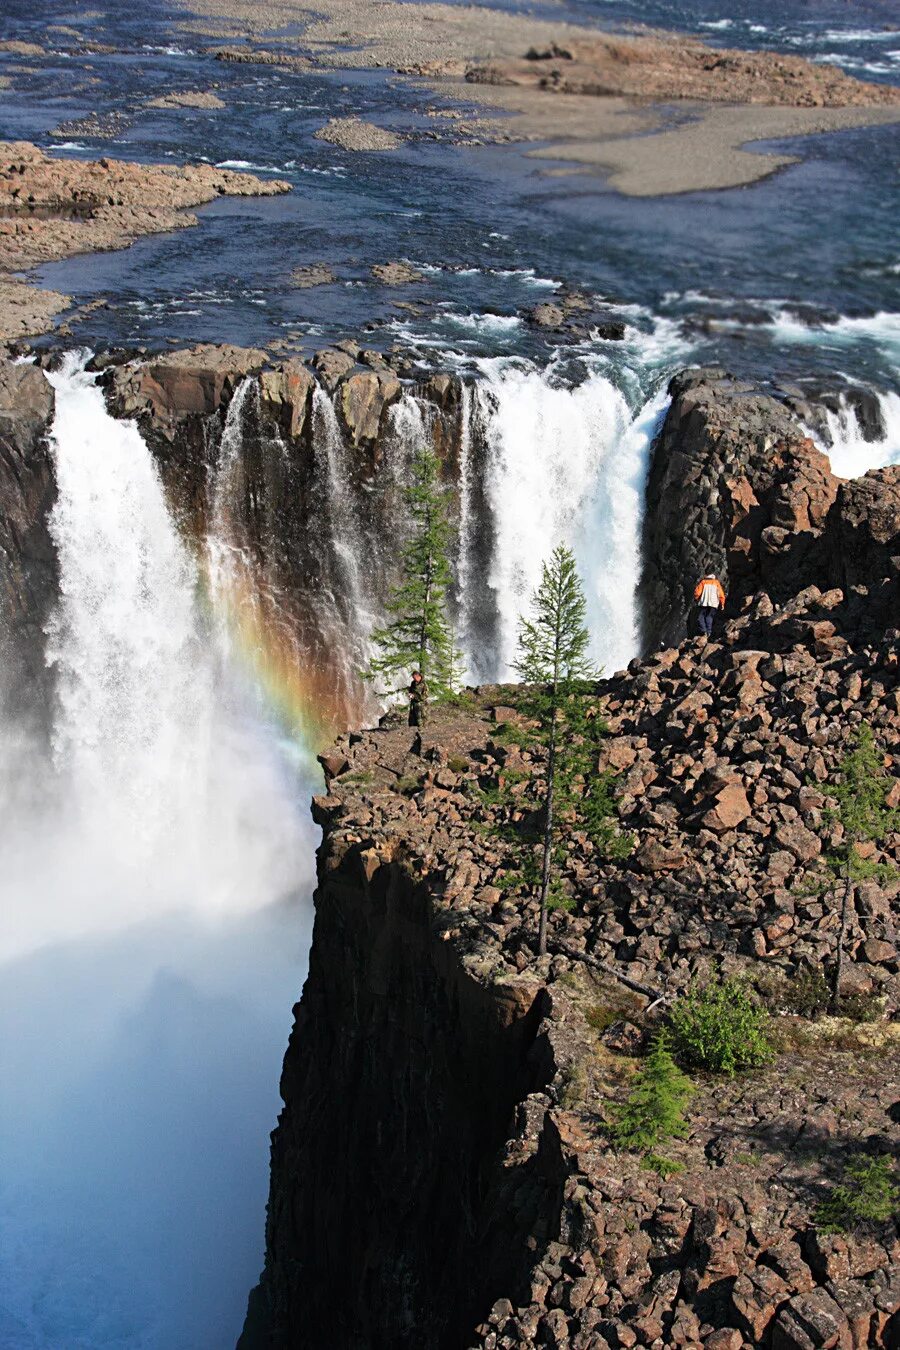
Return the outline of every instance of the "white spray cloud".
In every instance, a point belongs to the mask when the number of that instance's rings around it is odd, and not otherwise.
[[[0,1184],[0,1344],[9,1350],[217,1350],[237,1337],[247,1293],[261,1267],[269,1133],[276,1118],[278,1069],[308,952],[312,833],[306,814],[310,783],[297,781],[251,693],[226,668],[198,604],[196,569],[172,522],[152,457],[134,426],[110,419],[94,382],[71,360],[53,380],[58,401],[53,436],[60,493],[51,524],[60,559],[61,597],[48,640],[60,687],[52,766],[4,727],[0,763],[3,930],[0,934],[0,1077],[5,1085],[0,1150],[6,1164]],[[29,790],[15,781],[27,766]]]

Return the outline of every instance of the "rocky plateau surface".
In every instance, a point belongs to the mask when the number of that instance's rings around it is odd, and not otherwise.
[[[780,53],[714,48],[693,38],[669,34],[658,36],[593,35],[531,48],[523,58],[469,66],[464,75],[470,82],[519,85],[553,93],[638,96],[650,99],[676,99],[799,107],[840,107],[894,105],[900,103],[900,92],[896,87],[859,81],[836,69]]]

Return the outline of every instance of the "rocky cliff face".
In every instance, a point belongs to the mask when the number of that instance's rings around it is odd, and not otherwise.
[[[900,472],[895,466],[847,483],[832,474],[829,463],[781,401],[718,370],[685,371],[671,382],[672,402],[655,449],[648,483],[641,602],[647,650],[679,640],[687,633],[695,581],[710,567],[720,576],[729,594],[729,611],[736,614],[758,591],[765,591],[776,605],[787,601],[807,585],[838,586],[844,592],[839,620],[849,633],[882,630],[900,610],[900,547],[897,543],[900,502]]]
[[[291,658],[301,669],[316,672],[317,702],[329,712],[334,727],[357,723],[367,697],[356,671],[365,663],[361,643],[366,617],[383,602],[395,569],[402,470],[410,433],[392,414],[404,392],[396,373],[380,355],[349,343],[317,353],[308,364],[294,358],[274,364],[262,350],[206,345],[145,360],[110,364],[103,377],[113,414],[135,417],[159,464],[169,499],[188,533],[200,543],[215,534],[244,572],[238,582],[247,608],[257,606],[259,626],[291,635]],[[442,457],[448,481],[455,482],[460,434],[459,383],[439,375],[407,390],[416,395],[416,414]]]
[[[893,1221],[832,1238],[813,1223],[815,1206],[848,1158],[900,1146],[900,1043],[894,1021],[811,1023],[784,1013],[796,977],[833,964],[838,926],[828,899],[807,890],[821,847],[826,780],[855,721],[868,718],[894,763],[900,758],[896,645],[823,653],[801,607],[784,615],[765,648],[751,619],[729,625],[722,642],[667,650],[597,689],[612,730],[603,759],[619,771],[619,814],[640,842],[626,864],[605,863],[574,830],[562,874],[573,908],[551,914],[548,958],[535,957],[536,904],[509,876],[518,866],[502,831],[515,807],[492,806],[498,786],[542,773],[541,756],[511,746],[498,725],[515,718],[513,689],[483,689],[463,711],[436,715],[420,740],[398,720],[342,741],[324,761],[329,783],[314,812],[324,827],[312,964],[285,1062],[282,1115],[274,1135],[266,1269],[253,1299],[242,1348],[437,1345],[511,1350],[537,1345],[593,1350],[630,1346],[780,1347],[896,1345],[900,1334],[900,1230]],[[777,1061],[748,1080],[699,1081],[686,1139],[669,1150],[683,1171],[665,1180],[611,1147],[604,1129],[611,1101],[621,1100],[654,1019],[652,1006],[719,967],[754,980],[777,1015]],[[900,1002],[900,885],[860,886],[851,921],[843,991],[895,1016]],[[900,861],[900,835],[894,835],[882,856]]]
[[[355,824],[345,832],[335,819],[320,850],[320,884],[310,975],[285,1062],[282,1091],[286,1103],[274,1141],[272,1190],[267,1227],[269,1259],[262,1288],[254,1297],[242,1347],[278,1345],[456,1346],[489,1302],[485,1293],[496,1279],[513,1279],[529,1227],[524,1214],[508,1224],[507,1244],[488,1240],[489,1197],[497,1182],[497,1162],[514,1107],[548,1072],[537,1035],[541,1016],[540,983],[531,979],[499,988],[435,929],[440,905],[431,892],[429,862],[384,835],[361,837]],[[527,1212],[541,1207],[535,1183],[517,1191]]]
[[[48,680],[43,653],[43,628],[57,593],[58,578],[55,552],[46,523],[57,493],[47,437],[54,410],[53,390],[41,370],[29,365],[1,362],[0,367],[0,553],[0,657],[3,663],[2,706],[16,716],[38,714],[47,708]]]

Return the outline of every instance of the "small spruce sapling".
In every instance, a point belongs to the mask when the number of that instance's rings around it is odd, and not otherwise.
[[[900,1187],[896,1182],[894,1165],[889,1157],[859,1157],[847,1163],[842,1180],[819,1205],[814,1216],[816,1224],[823,1232],[834,1233],[851,1230],[864,1222],[886,1222],[900,1212]]]
[[[661,1029],[654,1037],[645,1063],[633,1081],[632,1088],[625,1103],[613,1105],[611,1135],[617,1147],[643,1153],[649,1167],[669,1173],[674,1169],[673,1164],[655,1154],[656,1147],[667,1139],[683,1137],[688,1133],[683,1111],[695,1091],[690,1080],[677,1065],[671,1055],[668,1033]]]
[[[899,868],[889,863],[877,864],[863,854],[862,845],[880,843],[889,833],[900,830],[900,811],[887,806],[887,800],[895,781],[886,774],[870,725],[862,722],[851,748],[838,765],[838,778],[821,785],[821,790],[836,800],[837,806],[823,811],[823,820],[838,823],[842,828],[842,840],[823,856],[823,861],[833,879],[831,885],[840,887],[841,901],[837,951],[831,1000],[836,1008],[839,1004],[849,918],[856,886],[862,880],[896,876]]]
[[[516,670],[525,684],[532,687],[527,700],[527,712],[538,725],[540,741],[546,746],[548,757],[543,812],[542,858],[539,891],[540,912],[538,946],[541,956],[547,952],[547,903],[550,890],[554,832],[554,817],[561,706],[573,682],[590,678],[592,672],[588,658],[589,634],[585,623],[586,605],[583,589],[571,551],[560,544],[543,566],[541,581],[532,599],[532,616],[520,620]]]
[[[411,481],[403,493],[411,521],[410,536],[400,555],[400,578],[386,603],[387,622],[371,634],[377,652],[365,674],[368,679],[388,686],[385,693],[398,693],[414,668],[422,672],[431,697],[438,700],[450,697],[458,683],[459,658],[448,613],[448,594],[452,579],[449,557],[453,531],[449,518],[446,492],[440,481],[437,455],[425,444],[415,453]]]
[[[604,857],[626,856],[632,843],[619,835],[615,820],[610,777],[596,773],[597,745],[607,730],[595,707],[590,705],[588,685],[599,676],[588,659],[589,633],[585,622],[586,606],[583,588],[571,550],[560,544],[543,567],[541,581],[532,598],[531,616],[520,621],[516,670],[526,687],[518,701],[520,709],[535,726],[530,742],[545,748],[547,759],[543,794],[539,802],[541,825],[539,876],[534,878],[540,905],[538,951],[543,956],[547,949],[547,915],[549,908],[569,908],[572,902],[565,894],[558,875],[564,852],[557,822],[564,812],[579,820]],[[527,854],[523,874],[532,872],[534,857]]]

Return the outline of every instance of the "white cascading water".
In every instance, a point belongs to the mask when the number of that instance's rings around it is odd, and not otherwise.
[[[215,1350],[234,1344],[261,1263],[268,1162],[267,1137],[276,1117],[279,1067],[308,950],[313,839],[306,808],[313,779],[297,781],[250,686],[224,665],[212,625],[201,614],[196,566],[175,530],[151,456],[135,426],[111,419],[91,378],[71,359],[52,380],[58,401],[53,436],[60,495],[51,522],[61,567],[61,598],[48,641],[59,684],[52,771],[5,727],[0,768],[3,933],[0,1009],[0,1078],[17,1089],[5,1094],[0,1130],[0,1345],[11,1350]],[[24,766],[34,782],[29,794],[11,790]]]
[[[482,679],[512,679],[518,620],[540,580],[542,565],[557,544],[566,543],[574,550],[585,586],[594,661],[609,673],[627,663],[637,652],[639,639],[635,594],[640,570],[640,540],[645,482],[651,446],[668,400],[661,391],[634,415],[621,391],[603,374],[593,374],[574,389],[555,386],[547,373],[505,361],[482,362],[484,376],[474,390],[474,412],[486,447],[485,492],[492,520],[495,540],[487,583],[495,597],[499,631],[488,670],[480,653],[466,650],[470,673]]]
[[[350,468],[347,452],[334,404],[318,384],[313,391],[313,421],[315,447],[322,450],[326,472],[323,484],[326,495],[324,506],[331,529],[331,541],[341,574],[335,581],[344,590],[344,599],[353,618],[353,627],[362,654],[366,651],[367,640],[375,621],[375,605],[366,583],[366,571],[361,542],[361,530],[350,486]]]
[[[868,470],[900,463],[900,394],[892,392],[879,392],[877,396],[886,435],[874,441],[866,440],[855,410],[842,395],[838,411],[826,410],[825,416],[830,438],[830,445],[813,433],[813,438],[830,459],[832,471],[840,477],[849,479],[864,475]]]

